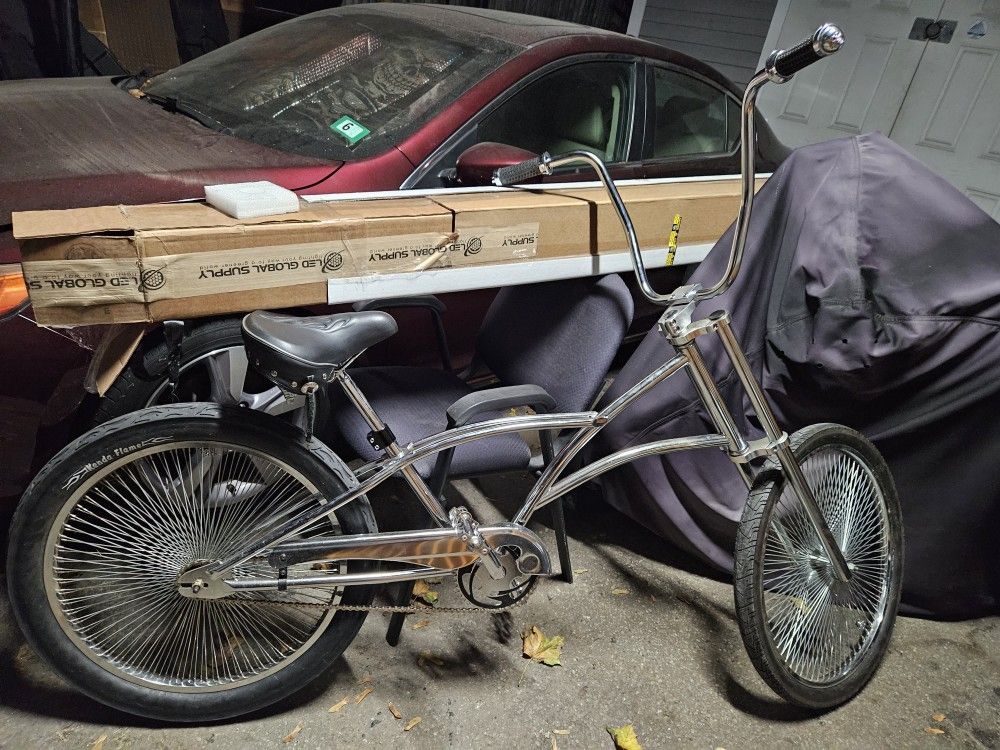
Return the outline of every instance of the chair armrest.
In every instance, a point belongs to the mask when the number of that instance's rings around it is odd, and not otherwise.
[[[358,312],[374,310],[388,310],[396,308],[422,308],[427,310],[432,320],[433,325],[443,369],[447,372],[453,372],[453,367],[445,329],[443,324],[442,315],[447,309],[444,303],[434,295],[416,295],[407,297],[374,299],[357,301],[353,305],[353,309]]]
[[[406,307],[421,307],[430,309],[440,314],[446,312],[446,305],[433,295],[419,295],[406,297],[363,300],[353,303],[353,309],[357,311],[382,310]]]
[[[459,426],[467,424],[481,414],[519,406],[530,406],[538,413],[551,412],[555,407],[555,400],[542,387],[535,385],[527,384],[523,385],[499,387],[471,393],[455,401],[447,410],[449,426]]]

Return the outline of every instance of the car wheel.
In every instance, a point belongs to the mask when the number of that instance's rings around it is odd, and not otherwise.
[[[241,321],[238,317],[191,323],[180,346],[179,376],[176,393],[172,392],[166,370],[170,353],[162,334],[158,333],[151,343],[137,352],[100,401],[93,418],[94,426],[145,407],[172,403],[212,401],[217,403],[241,406],[273,415],[279,415],[303,428],[305,424],[304,396],[288,397],[276,386],[250,367],[242,340]],[[323,424],[326,399],[318,399],[317,424]]]

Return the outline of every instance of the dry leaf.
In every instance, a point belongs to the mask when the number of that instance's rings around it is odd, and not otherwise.
[[[804,614],[809,614],[809,610],[804,599],[800,597],[796,596],[791,596],[787,598],[795,606]]]
[[[404,731],[408,732],[418,725],[422,720],[421,716],[416,716],[407,721],[403,728]]]
[[[415,581],[411,597],[432,606],[438,601],[438,592],[432,590],[427,582],[423,579]]]
[[[108,738],[107,734],[103,734],[93,742],[89,750],[103,750],[105,742]]]
[[[549,750],[558,750],[558,746],[555,735],[554,734],[550,736],[551,742],[551,749]]]
[[[303,724],[297,724],[283,739],[283,743],[288,744],[294,741],[303,728]]]
[[[421,651],[418,656],[417,661],[418,666],[423,666],[429,663],[439,666],[443,666],[445,664],[444,660],[428,651]]]
[[[612,594],[616,596],[625,596],[631,593],[628,588],[620,587],[612,590]]]
[[[395,719],[400,720],[402,719],[402,715],[398,708],[391,702],[387,702],[388,709]]]
[[[344,697],[343,699],[329,709],[328,712],[332,713],[336,713],[338,712],[348,705],[348,698]]]
[[[414,630],[421,629],[428,626],[432,622],[428,619],[423,619],[413,623],[410,627]]]
[[[941,735],[946,733],[942,728],[928,726],[924,728],[924,732],[929,734],[936,735]]]
[[[575,574],[583,574],[589,572],[589,568],[580,568],[578,569],[574,569],[573,572]]]
[[[942,722],[946,719],[946,715],[942,713],[934,713],[931,718],[935,722]]]
[[[357,684],[369,684],[373,683],[374,679],[372,675],[366,674],[357,680]]]
[[[356,704],[359,705],[373,692],[374,692],[374,688],[368,687],[356,696],[355,701]]]
[[[617,750],[642,750],[635,732],[633,725],[625,725],[620,727],[606,727],[614,742]]]
[[[522,635],[523,643],[523,655],[526,657],[549,666],[560,666],[561,649],[566,641],[562,636],[556,636],[549,638],[536,626],[531,626],[530,630],[526,630]]]
[[[569,735],[570,731],[567,729],[556,729],[551,731],[553,732],[551,733],[558,735]]]

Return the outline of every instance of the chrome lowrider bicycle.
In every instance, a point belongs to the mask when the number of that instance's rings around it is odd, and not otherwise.
[[[391,317],[378,311],[295,319],[257,311],[243,320],[250,362],[288,393],[305,394],[312,419],[318,387],[336,384],[368,425],[370,441],[384,456],[353,472],[319,439],[272,416],[215,404],[179,404],[149,408],[99,426],[69,445],[42,470],[25,494],[12,523],[8,570],[13,609],[29,641],[68,682],[94,698],[128,712],[176,721],[205,721],[250,712],[294,692],[327,668],[355,638],[373,603],[379,585],[451,572],[472,604],[495,611],[522,602],[539,577],[552,574],[549,553],[528,523],[537,511],[600,474],[639,457],[687,449],[721,448],[732,459],[750,489],[735,545],[735,602],[740,631],[752,661],[766,682],[788,701],[812,708],[832,707],[853,698],[874,675],[887,648],[898,604],[902,559],[900,511],[890,472],[872,444],[852,429],[832,424],[814,425],[789,436],[779,427],[734,335],[726,311],[695,319],[695,306],[726,291],[739,272],[754,194],[754,103],[765,81],[783,82],[808,64],[837,51],[844,39],[839,29],[827,24],[793,49],[775,52],[746,88],[742,109],[742,201],[726,273],[714,286],[684,285],[667,296],[654,291],[647,278],[630,217],[602,161],[586,151],[541,157],[495,171],[495,185],[513,185],[568,164],[590,164],[606,188],[621,221],[642,293],[665,309],[658,326],[676,355],[603,409],[573,413],[531,413],[464,424],[401,446],[349,374],[348,365],[368,346],[396,331]],[[413,464],[479,439],[526,431],[560,435],[561,449],[552,456],[550,439],[537,482],[511,522],[482,526],[464,506],[446,511],[438,486],[432,489]],[[565,474],[573,458],[610,421],[662,380],[682,371],[691,379],[717,432],[632,446]],[[717,334],[766,435],[751,441],[738,431],[699,350],[698,337]],[[379,534],[365,492],[400,474],[430,515],[430,528]]]

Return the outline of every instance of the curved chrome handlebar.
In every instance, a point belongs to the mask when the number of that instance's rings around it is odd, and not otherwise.
[[[766,70],[755,75],[748,85],[743,98],[741,128],[741,203],[728,264],[725,272],[718,282],[709,288],[699,290],[693,298],[699,301],[717,296],[729,288],[738,274],[742,260],[754,195],[754,182],[755,148],[747,144],[755,144],[754,110],[757,91],[770,79]],[[633,223],[619,192],[604,163],[600,158],[587,151],[575,151],[554,157],[543,154],[539,166],[541,172],[546,174],[559,167],[587,163],[594,169],[610,197],[626,236],[629,250],[639,286],[644,295],[654,304],[667,305],[675,300],[672,294],[662,294],[656,291],[650,283],[642,257]]]
[[[791,79],[795,72],[820,59],[839,51],[845,37],[839,28],[831,24],[824,24],[810,37],[787,51],[777,50],[769,57],[764,69],[755,74],[748,84],[743,96],[741,111],[741,201],[728,262],[722,277],[712,287],[699,289],[693,294],[686,294],[683,301],[702,301],[718,296],[727,290],[737,278],[742,262],[754,197],[756,136],[754,119],[756,96],[766,82],[784,83]],[[679,300],[674,294],[659,294],[650,284],[642,258],[633,223],[604,162],[588,151],[573,151],[554,157],[547,155],[496,172],[493,183],[500,185],[512,184],[516,180],[546,174],[561,166],[584,163],[592,166],[609,195],[627,238],[630,255],[640,289],[651,302],[666,306]]]
[[[756,74],[748,84],[743,97],[741,109],[741,203],[736,222],[734,235],[726,270],[720,279],[711,288],[700,290],[696,296],[697,301],[709,299],[724,293],[732,284],[738,275],[742,262],[755,192],[755,157],[756,145],[755,122],[755,103],[758,91],[770,78],[768,72],[764,70]]]

